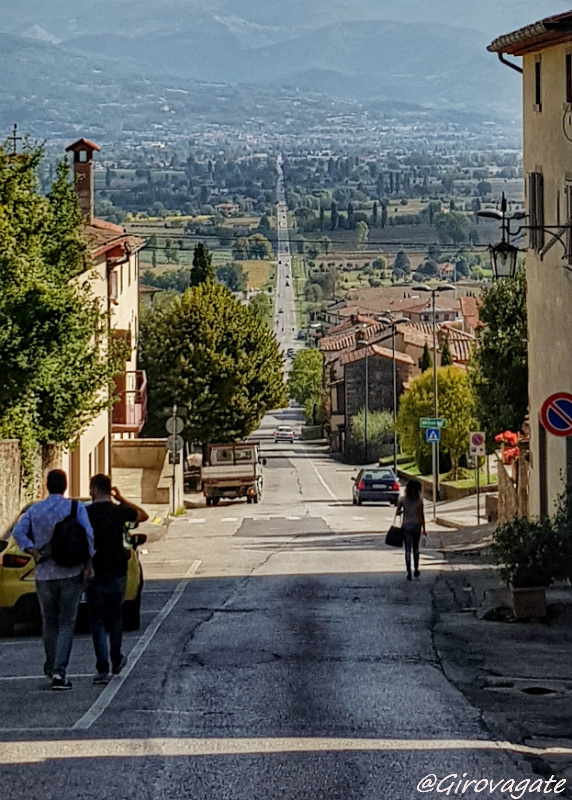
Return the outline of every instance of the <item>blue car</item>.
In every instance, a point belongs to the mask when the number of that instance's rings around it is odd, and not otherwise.
[[[397,477],[391,468],[379,468],[375,467],[361,469],[356,478],[351,478],[354,482],[353,489],[353,505],[360,505],[364,502],[385,502],[393,505],[397,505],[400,493],[400,487]]]

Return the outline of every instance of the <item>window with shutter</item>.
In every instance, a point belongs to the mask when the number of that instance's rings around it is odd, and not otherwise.
[[[531,172],[528,177],[528,199],[530,223],[531,229],[529,232],[529,248],[539,251],[544,247],[544,232],[542,229],[544,225],[544,207],[543,184],[543,175],[539,172]]]

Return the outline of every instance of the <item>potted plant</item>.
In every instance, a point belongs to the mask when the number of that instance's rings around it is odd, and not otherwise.
[[[559,557],[558,537],[550,520],[539,521],[516,518],[498,527],[495,532],[492,550],[496,561],[500,567],[500,574],[511,590],[515,619],[538,618],[546,616],[546,587],[550,586],[560,568],[558,564]]]

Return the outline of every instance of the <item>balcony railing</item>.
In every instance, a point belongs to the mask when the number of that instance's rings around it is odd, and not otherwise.
[[[147,410],[147,383],[145,370],[137,370],[124,373],[115,379],[115,393],[117,400],[113,408],[112,417],[112,433],[140,433],[146,420]]]

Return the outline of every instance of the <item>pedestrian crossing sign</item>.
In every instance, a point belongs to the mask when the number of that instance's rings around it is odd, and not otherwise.
[[[429,443],[438,443],[440,440],[440,434],[441,432],[439,428],[426,428],[426,441]]]

